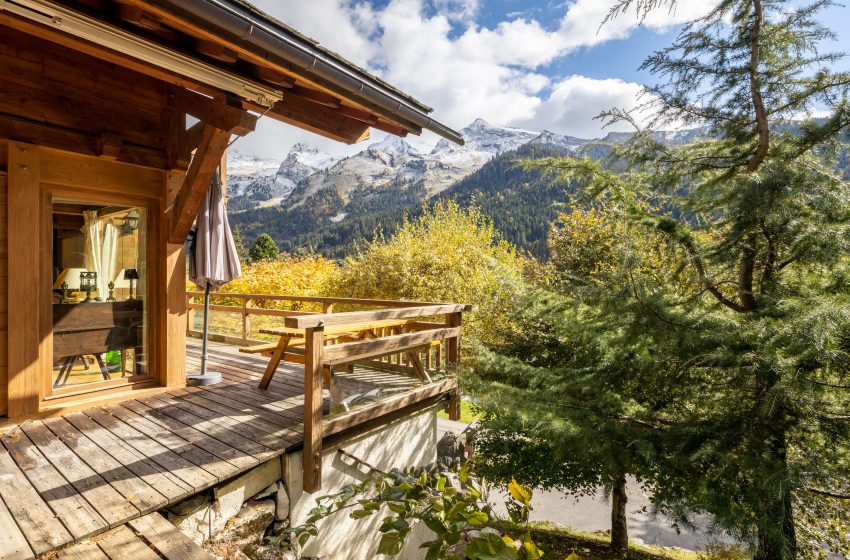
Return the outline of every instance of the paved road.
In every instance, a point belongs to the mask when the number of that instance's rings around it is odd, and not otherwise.
[[[600,490],[595,496],[575,498],[556,491],[535,490],[530,519],[550,521],[576,530],[587,531],[604,531],[610,529],[610,506]],[[651,503],[634,480],[630,480],[627,486],[629,531],[630,538],[637,539],[649,544],[671,547],[675,546],[691,550],[704,550],[706,543],[710,541],[706,534],[710,523],[710,517],[698,520],[703,530],[696,532],[685,531],[678,533],[671,525],[670,520],[651,514]],[[442,437],[446,431],[461,432],[466,428],[466,424],[438,418],[438,437]],[[711,541],[718,539],[712,536]]]

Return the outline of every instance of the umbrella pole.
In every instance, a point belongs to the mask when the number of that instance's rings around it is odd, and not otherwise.
[[[204,376],[207,374],[208,340],[209,324],[209,311],[210,289],[210,285],[208,282],[205,289],[204,304],[204,313],[203,334],[202,345],[201,368],[201,375]]]

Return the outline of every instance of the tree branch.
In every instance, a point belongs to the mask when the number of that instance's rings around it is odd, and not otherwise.
[[[761,29],[764,17],[761,0],[753,0],[754,18],[750,48],[749,78],[752,101],[756,117],[756,127],[758,135],[758,142],[755,151],[747,164],[747,169],[750,173],[757,171],[767,155],[769,144],[769,126],[767,114],[760,89],[761,85],[758,73],[759,72]]]
[[[833,498],[845,500],[850,500],[850,494],[834,492],[813,487],[806,488],[811,492],[817,494]]]
[[[692,260],[699,276],[707,291],[713,295],[720,303],[738,312],[743,312],[747,310],[740,304],[724,296],[713,282],[709,279],[703,262],[692,242],[686,238],[681,238],[680,241],[685,248]]]

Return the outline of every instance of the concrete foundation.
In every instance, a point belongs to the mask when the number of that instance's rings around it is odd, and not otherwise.
[[[385,472],[395,467],[423,466],[437,461],[437,424],[436,408],[397,421],[334,449],[326,450],[322,465],[322,489],[313,495],[302,492],[301,453],[286,455],[284,467],[285,483],[289,490],[291,527],[302,524],[316,504],[316,498],[338,492],[344,485],[362,482],[371,474],[367,467],[339,453],[339,449]],[[303,556],[321,558],[325,560],[367,560],[375,558],[380,534],[378,529],[384,516],[379,514],[358,520],[351,519],[347,511],[332,516],[319,523],[319,537],[313,537],[302,552]],[[424,552],[418,545],[428,539],[428,530],[422,525],[413,528],[403,552],[393,558],[400,560],[414,560],[424,558]]]

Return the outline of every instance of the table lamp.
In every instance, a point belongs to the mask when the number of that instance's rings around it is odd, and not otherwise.
[[[139,275],[137,269],[133,268],[127,268],[118,272],[114,281],[114,288],[129,288],[130,291],[128,299],[131,300],[135,299],[133,291],[134,281],[139,279]]]
[[[68,296],[68,290],[76,291],[80,291],[80,283],[81,273],[86,272],[86,269],[82,268],[65,268],[57,278],[53,286],[54,289],[62,289],[62,303],[70,303]]]

